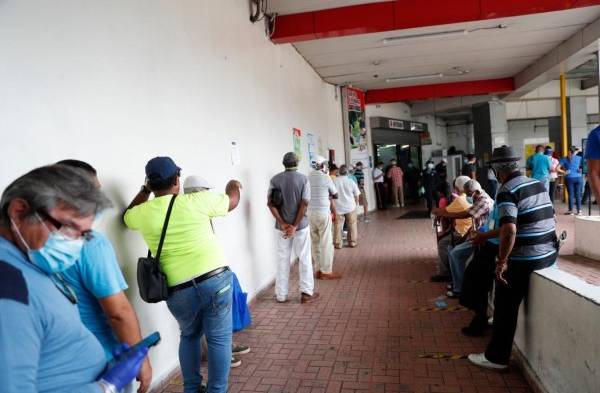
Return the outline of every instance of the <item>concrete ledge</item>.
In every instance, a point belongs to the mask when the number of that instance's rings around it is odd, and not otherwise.
[[[542,393],[578,393],[597,392],[600,385],[600,342],[597,338],[600,324],[600,287],[589,284],[577,277],[553,267],[535,272],[531,277],[529,293],[521,307],[517,331],[515,338],[514,349],[516,363],[522,370],[535,392]]]
[[[575,219],[574,229],[575,235],[574,234],[575,242],[575,253],[596,260],[600,260],[600,243],[599,239],[600,229],[600,216],[577,216]]]

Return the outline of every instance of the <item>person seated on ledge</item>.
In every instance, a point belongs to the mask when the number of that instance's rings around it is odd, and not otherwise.
[[[491,162],[501,184],[497,196],[500,228],[498,259],[496,265],[496,280],[494,308],[494,319],[492,336],[485,353],[471,354],[467,357],[473,364],[490,369],[504,369],[508,366],[517,324],[520,303],[527,292],[530,276],[533,271],[551,266],[557,260],[559,243],[555,231],[554,210],[547,189],[540,181],[526,177],[517,169],[520,159],[509,145],[494,149]]]
[[[463,241],[472,225],[472,219],[455,219],[453,225],[449,225],[443,232],[438,235],[437,243],[438,253],[438,272],[429,279],[433,282],[450,282],[452,278],[450,272],[448,257],[448,247],[459,243]],[[471,179],[466,176],[458,176],[454,182],[454,188],[457,195],[449,205],[441,210],[454,213],[466,212],[471,205],[467,200],[464,190],[464,184]]]

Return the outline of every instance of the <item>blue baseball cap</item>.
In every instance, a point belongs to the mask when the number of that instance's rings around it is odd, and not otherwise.
[[[177,174],[181,170],[170,157],[155,157],[148,161],[145,168],[145,172],[148,179],[159,180],[167,180]]]

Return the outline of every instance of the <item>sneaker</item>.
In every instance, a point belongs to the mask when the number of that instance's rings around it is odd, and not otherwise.
[[[231,361],[231,368],[235,368],[241,366],[242,363],[240,359],[235,357],[232,354]]]
[[[506,369],[509,366],[491,362],[491,361],[487,360],[484,353],[480,353],[478,354],[469,354],[468,357],[469,361],[477,366],[489,369],[500,370]]]
[[[451,284],[447,284],[446,289],[451,291],[453,289],[453,285]]]
[[[446,292],[446,296],[449,298],[458,298],[460,297],[460,293],[459,292],[455,292],[451,290]]]
[[[249,346],[241,344],[237,345],[234,345],[232,349],[232,354],[235,355],[240,355],[249,353],[251,349],[250,348]]]
[[[316,292],[312,294],[312,296],[305,293],[302,293],[301,296],[301,303],[310,303],[316,300],[320,297],[320,294]]]
[[[563,214],[565,215],[571,215],[574,213],[572,211],[568,211]]]
[[[370,219],[366,218],[362,221],[365,223],[369,223],[372,221]]]
[[[319,275],[318,279],[323,280],[334,280],[341,279],[342,276],[340,274],[332,272],[333,273],[322,273],[321,271],[320,277]]]
[[[278,303],[286,303],[288,301],[287,298],[278,298],[276,297],[277,304]]]
[[[581,216],[582,214],[581,210],[580,212],[579,210],[576,214],[577,216]]]
[[[430,277],[430,281],[433,282],[451,282],[452,280],[451,276],[447,275],[443,275],[437,274],[435,275]]]

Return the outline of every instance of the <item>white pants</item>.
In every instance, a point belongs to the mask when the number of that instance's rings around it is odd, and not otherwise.
[[[334,250],[332,236],[332,218],[330,213],[316,213],[313,212],[309,213],[311,243],[312,258],[315,264],[315,270],[328,274],[332,273],[332,269],[334,256]]]
[[[311,257],[311,243],[309,226],[297,231],[292,238],[283,239],[284,232],[277,230],[277,272],[275,289],[275,293],[278,301],[285,301],[287,297],[289,289],[289,277],[292,260],[292,250],[299,260],[299,288],[301,293],[305,293],[312,296],[314,287],[314,281]]]

